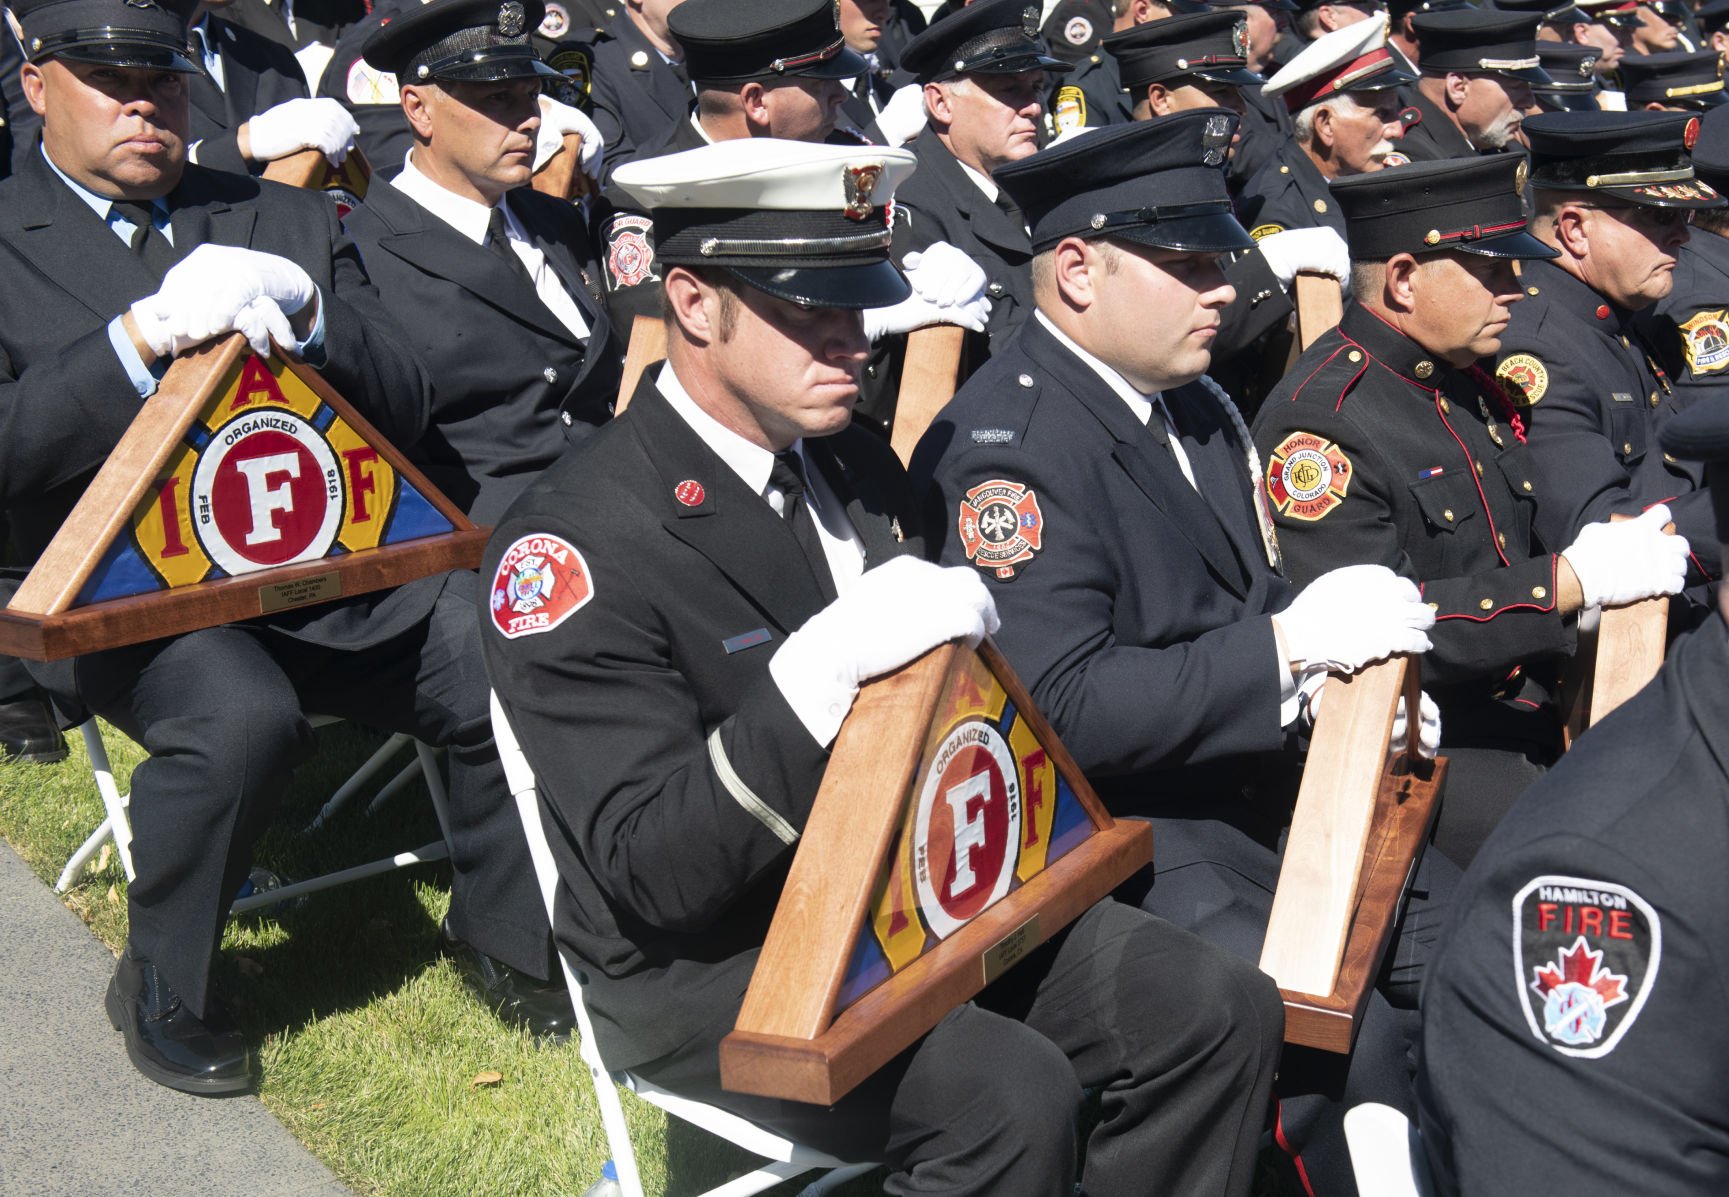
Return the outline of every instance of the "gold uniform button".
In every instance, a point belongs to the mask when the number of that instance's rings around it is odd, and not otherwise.
[[[1434,371],[1434,367],[1432,363],[1426,360],[1417,362],[1414,367],[1413,371],[1418,379],[1422,380],[1426,380],[1431,377]]]
[[[1630,455],[1632,451],[1632,447],[1630,442],[1624,442],[1622,448],[1624,455]]]
[[[1506,538],[1504,533],[1497,533],[1497,540],[1500,547],[1504,549],[1506,545]]]
[[[1318,198],[1313,201],[1313,209],[1318,214],[1325,214],[1328,209],[1326,201]]]
[[[1663,456],[1665,463],[1670,464],[1676,464],[1677,460],[1674,456],[1668,453],[1664,453]]]
[[[1630,339],[1625,335],[1621,335],[1619,339],[1624,348],[1630,348]]]
[[[1443,510],[1442,515],[1444,520],[1450,523],[1455,521],[1455,515],[1451,508]]]
[[[1433,611],[1438,611],[1439,607],[1438,603],[1430,602],[1426,605]]]
[[[1485,598],[1478,603],[1481,610],[1486,611],[1492,610],[1495,604],[1493,600],[1489,598]]]
[[[1360,351],[1352,350],[1347,354],[1349,362],[1354,364],[1362,361],[1362,355]]]
[[[1656,408],[1659,404],[1659,395],[1657,391],[1652,391],[1649,397],[1649,403],[1652,408]]]
[[[1541,586],[1537,586],[1532,589],[1532,597],[1538,600],[1542,600],[1547,598],[1548,594],[1546,587]]]
[[[1290,167],[1287,165],[1281,165],[1278,172],[1283,175],[1288,175],[1290,172]]]
[[[1475,470],[1479,476],[1483,474],[1484,467],[1480,460],[1474,462]]]
[[[1539,287],[1531,286],[1526,289],[1529,296],[1537,296],[1540,292]]]
[[[1439,400],[1440,407],[1443,413],[1447,413],[1450,412],[1450,404],[1446,397],[1442,396]]]
[[[1527,493],[1531,493],[1533,489],[1532,483],[1527,480],[1521,482],[1522,490]]]

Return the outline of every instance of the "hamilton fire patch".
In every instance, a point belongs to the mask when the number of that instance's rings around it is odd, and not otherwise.
[[[1278,514],[1292,519],[1311,522],[1319,520],[1346,499],[1353,471],[1351,461],[1337,445],[1311,433],[1300,431],[1288,435],[1271,453],[1267,467],[1266,484],[1267,494]]]
[[[495,629],[508,640],[552,631],[593,598],[594,588],[588,568],[580,552],[563,539],[543,533],[521,537],[509,546],[499,562],[490,596],[490,614]]]
[[[1719,372],[1729,366],[1729,310],[1718,309],[1700,312],[1680,326],[1689,369],[1693,375],[1707,375]]]
[[[1633,1025],[1656,983],[1661,957],[1661,928],[1658,913],[1632,889],[1610,882],[1545,874],[1527,883],[1513,900],[1513,942],[1519,999],[1531,1033],[1563,1055],[1592,1060],[1609,1054]]]
[[[992,570],[999,579],[1008,580],[1016,576],[1016,567],[1032,559],[1042,547],[1043,519],[1035,494],[1023,484],[996,478],[973,487],[960,504],[958,519],[959,534],[969,561],[982,569]]]

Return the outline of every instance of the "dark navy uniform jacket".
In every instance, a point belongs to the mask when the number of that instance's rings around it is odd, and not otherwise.
[[[1689,387],[1716,388],[1729,379],[1729,238],[1695,228],[1678,253],[1671,293],[1655,306],[1656,315],[1677,327],[1683,356],[1680,380]]]
[[[553,921],[556,940],[589,974],[585,1000],[594,1018],[599,1049],[612,1067],[627,1068],[672,1052],[739,1003],[829,757],[775,687],[768,664],[785,638],[826,605],[796,540],[770,506],[715,455],[645,377],[627,410],[546,471],[513,506],[488,545],[480,577],[491,584],[507,549],[526,536],[542,540],[535,554],[586,597],[545,630],[506,635],[511,608],[503,604],[481,613],[487,670],[538,780],[544,820],[561,881]],[[917,529],[900,465],[875,434],[852,428],[805,446],[807,458],[845,505],[870,568],[921,543],[895,534]],[[694,507],[678,499],[694,482],[702,493]],[[727,643],[746,634],[755,646],[741,650]]]
[[[1424,685],[1442,706],[1444,735],[1464,735],[1473,723],[1494,721],[1503,701],[1540,705],[1548,696],[1528,666],[1574,651],[1576,624],[1557,611],[1556,558],[1538,544],[1533,534],[1534,511],[1544,500],[1529,454],[1506,417],[1513,411],[1485,369],[1458,372],[1359,304],[1351,303],[1341,321],[1305,352],[1254,420],[1254,434],[1287,573],[1300,586],[1337,567],[1358,563],[1381,564],[1417,582],[1437,615],[1423,669]]]
[[[218,54],[222,64],[224,86],[220,88],[206,75],[190,76],[190,141],[198,143],[198,162],[205,167],[239,173],[262,172],[262,166],[241,157],[237,140],[238,130],[248,119],[277,105],[309,94],[301,67],[287,46],[212,14],[205,23],[210,48]]]
[[[1291,229],[1330,226],[1343,237],[1347,226],[1341,211],[1331,195],[1328,182],[1304,150],[1292,140],[1280,146],[1248,182],[1237,202],[1237,217],[1256,239]]]
[[[1003,618],[997,642],[1088,777],[1117,813],[1155,815],[1159,871],[1201,860],[1221,861],[1270,886],[1277,867],[1266,837],[1244,788],[1270,767],[1293,771],[1281,714],[1280,664],[1270,615],[1288,606],[1293,590],[1269,564],[1254,510],[1246,452],[1220,399],[1204,382],[1177,388],[1165,396],[1199,488],[1185,480],[1157,414],[1144,426],[1116,392],[1036,319],[1029,319],[940,413],[915,453],[910,473],[925,502],[925,532],[941,564],[978,566]],[[1020,523],[1007,529],[982,517],[992,497],[1020,497]]]
[[[1058,81],[1046,106],[1053,136],[1075,129],[1127,123],[1133,119],[1133,106],[1128,93],[1124,91],[1117,59],[1101,47],[1096,48]]]
[[[1423,1144],[1446,1194],[1664,1194],[1668,1197],[1705,1197],[1729,1192],[1729,1122],[1723,1102],[1729,1066],[1729,961],[1724,952],[1729,886],[1729,629],[1715,616],[1676,644],[1657,679],[1582,738],[1551,772],[1522,796],[1479,853],[1459,890],[1423,995],[1424,1035],[1418,1086]]]
[[[1521,270],[1528,298],[1514,306],[1498,359],[1497,376],[1517,401],[1522,395],[1536,400],[1525,413],[1536,478],[1543,497],[1538,504],[1537,529],[1547,545],[1562,552],[1585,524],[1667,502],[1680,533],[1689,539],[1695,561],[1691,582],[1720,573],[1715,526],[1700,463],[1674,461],[1664,454],[1657,440],[1661,424],[1696,398],[1675,388],[1648,327],[1557,266],[1544,261],[1528,261]]]
[[[609,179],[614,168],[634,158],[644,144],[657,138],[687,117],[695,94],[681,68],[668,63],[626,14],[622,13],[610,26],[610,38],[595,44],[590,95],[591,115],[606,141],[605,171]]]
[[[562,454],[567,444],[609,420],[619,383],[621,351],[598,298],[597,264],[577,210],[569,204],[521,187],[505,200],[562,282],[591,329],[587,339],[579,339],[540,300],[524,271],[511,271],[486,247],[477,245],[392,185],[380,181],[346,222],[384,303],[395,312],[415,314],[404,322],[409,342],[426,365],[433,384],[432,420],[424,437],[403,448],[439,489],[481,524],[493,524],[527,483]]]
[[[1233,148],[1227,168],[1227,182],[1233,195],[1239,194],[1247,183],[1269,158],[1290,141],[1294,132],[1291,116],[1281,96],[1265,96],[1261,85],[1244,85],[1237,90],[1243,101],[1238,144]]]

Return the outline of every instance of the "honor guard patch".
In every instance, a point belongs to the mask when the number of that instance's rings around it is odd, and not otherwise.
[[[1066,85],[1058,90],[1053,106],[1055,124],[1059,133],[1071,132],[1087,126],[1087,110],[1084,92],[1078,86]]]
[[[1522,353],[1509,356],[1498,365],[1495,376],[1510,401],[1518,407],[1532,407],[1546,394],[1549,381],[1547,369],[1539,359],[1531,355]]]
[[[992,570],[998,578],[1006,581],[1016,576],[1016,567],[1033,558],[1042,547],[1043,518],[1034,493],[1022,484],[996,478],[973,487],[960,504],[958,519],[959,534],[969,561],[981,569]]]
[[[607,232],[607,273],[609,289],[614,292],[660,279],[654,270],[655,253],[651,238],[652,222],[649,217],[627,212],[618,216],[611,222]]]
[[[1273,450],[1268,463],[1266,479],[1267,494],[1279,515],[1302,521],[1316,522],[1345,500],[1352,475],[1352,466],[1348,458],[1337,445],[1311,433],[1299,431],[1289,435]]]
[[[592,599],[594,592],[591,576],[581,553],[565,540],[552,535],[536,534],[519,538],[506,550],[499,563],[490,595],[490,616],[495,629],[508,640],[552,631]]]
[[[1729,318],[1729,310],[1718,309],[1700,312],[1681,325],[1684,347],[1690,371],[1695,375],[1706,375],[1719,372],[1729,366]]]
[[[1616,883],[1553,875],[1536,876],[1514,897],[1512,939],[1519,999],[1532,1034],[1565,1056],[1593,1060],[1610,1054],[1636,1020],[1657,981],[1661,955],[1661,925],[1656,910],[1631,889]]]
[[[1284,226],[1274,223],[1263,223],[1249,230],[1251,238],[1257,241],[1269,236],[1286,231]]]

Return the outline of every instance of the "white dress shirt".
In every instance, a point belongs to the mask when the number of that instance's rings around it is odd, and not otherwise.
[[[410,150],[400,174],[392,181],[393,185],[476,245],[485,246],[492,211],[490,207],[447,190],[417,169]],[[511,248],[524,265],[540,299],[558,320],[577,338],[587,340],[591,332],[589,323],[542,251],[533,244],[508,204],[503,204],[504,221]]]

